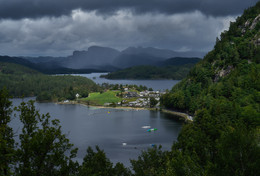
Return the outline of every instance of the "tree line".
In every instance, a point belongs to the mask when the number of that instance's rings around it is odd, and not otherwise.
[[[26,96],[24,97],[32,96],[36,96],[37,101],[61,101],[66,99],[71,100],[75,99],[75,96],[77,93],[83,97],[87,97],[90,92],[96,92],[101,90],[100,86],[96,85],[92,80],[82,77],[78,76],[62,75],[46,75],[39,72],[23,66],[15,64],[4,62],[0,62],[0,78],[1,76],[0,88],[6,87],[9,91],[12,96],[17,97]]]

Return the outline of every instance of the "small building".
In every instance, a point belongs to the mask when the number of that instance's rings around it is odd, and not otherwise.
[[[140,96],[136,93],[138,92],[127,92],[125,95],[126,98],[138,97]]]

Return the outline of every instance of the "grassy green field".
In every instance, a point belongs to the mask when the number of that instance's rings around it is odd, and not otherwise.
[[[121,101],[123,99],[118,97],[115,95],[121,91],[108,91],[106,92],[105,92],[101,94],[99,93],[101,92],[98,92],[90,93],[89,97],[82,99],[84,101],[88,101],[92,104],[99,105],[104,105],[104,103],[114,103],[112,102],[116,103]]]

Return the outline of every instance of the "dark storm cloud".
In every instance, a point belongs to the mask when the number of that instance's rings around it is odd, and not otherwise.
[[[112,47],[120,50],[132,46],[156,47],[181,51],[208,51],[212,48],[216,38],[223,30],[228,28],[230,20],[234,20],[234,16],[218,17],[207,16],[199,11],[187,13],[182,13],[170,15],[149,13],[141,14],[135,14],[130,11],[125,10],[121,10],[105,18],[99,15],[94,11],[88,12],[79,10],[73,10],[69,16],[63,16],[51,18],[45,17],[35,19],[7,20],[0,20],[0,55],[6,54],[11,55],[44,55],[61,56],[70,55],[75,50],[82,50],[94,45]]]
[[[241,14],[244,9],[255,4],[258,0],[0,0],[0,18],[3,19],[7,18],[11,19],[32,18],[37,18],[47,16],[52,16],[56,17],[64,15],[69,15],[73,9],[80,9],[90,11],[96,11],[104,15],[108,15],[122,9],[130,9],[134,12],[139,14],[142,13],[150,13],[154,12],[168,14],[182,13],[187,12],[191,12],[197,10],[207,15],[217,16],[234,15]]]

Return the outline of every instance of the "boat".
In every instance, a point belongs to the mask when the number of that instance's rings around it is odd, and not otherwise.
[[[147,128],[151,128],[151,126],[142,126],[142,128],[147,129]]]
[[[146,131],[148,132],[157,131],[159,129],[155,128],[151,128]]]

